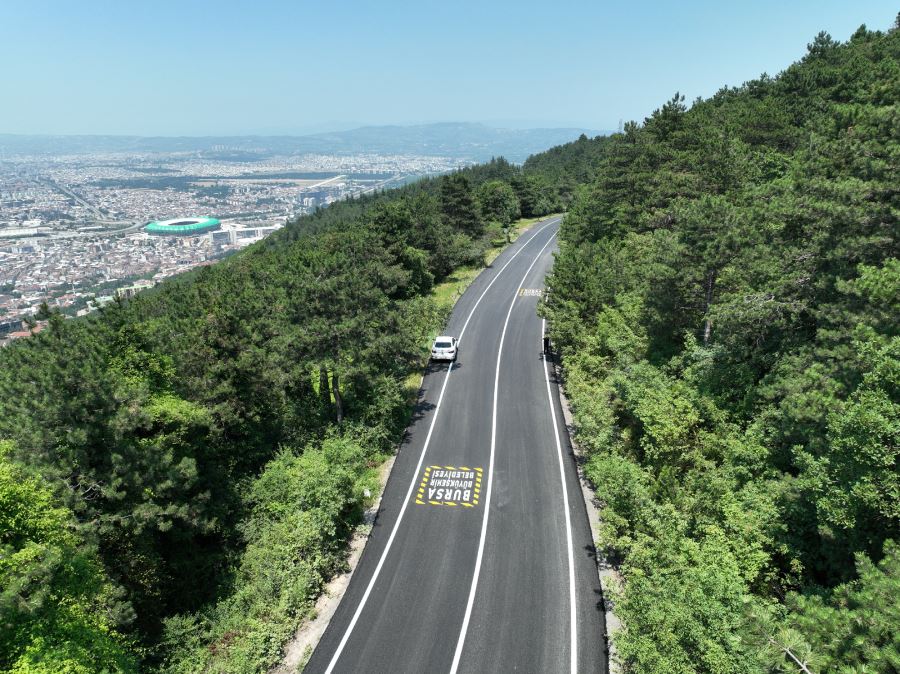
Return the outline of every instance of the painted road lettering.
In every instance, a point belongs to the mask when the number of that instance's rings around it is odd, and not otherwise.
[[[432,465],[425,468],[416,494],[416,505],[456,506],[471,507],[478,505],[481,493],[483,468],[478,467],[458,466],[460,467]]]
[[[536,288],[521,288],[518,294],[522,297],[538,297],[542,296],[543,290]]]

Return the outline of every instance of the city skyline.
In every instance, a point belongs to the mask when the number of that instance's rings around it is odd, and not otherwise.
[[[278,155],[234,160],[225,153],[132,153],[111,152],[47,156],[22,156],[0,163],[0,345],[29,334],[27,323],[44,302],[68,316],[85,314],[121,293],[129,294],[201,265],[207,265],[268,236],[296,218],[338,201],[401,185],[419,177],[444,173],[460,165],[456,158],[391,155]],[[213,215],[217,227],[184,238],[150,231],[147,221]]]

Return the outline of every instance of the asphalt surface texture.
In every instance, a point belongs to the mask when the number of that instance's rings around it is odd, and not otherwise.
[[[563,421],[553,369],[542,352],[543,324],[536,312],[545,274],[552,267],[559,218],[538,222],[510,246],[475,280],[459,300],[443,333],[460,338],[458,357],[453,364],[431,363],[425,376],[416,410],[394,465],[369,540],[340,605],[305,668],[306,673],[535,672],[607,672],[604,613],[594,547],[569,439]]]

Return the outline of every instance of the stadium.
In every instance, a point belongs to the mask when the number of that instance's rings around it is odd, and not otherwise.
[[[190,236],[198,235],[218,229],[220,225],[220,221],[214,218],[205,217],[207,218],[178,218],[160,221],[154,221],[149,223],[145,226],[144,231],[153,235]]]

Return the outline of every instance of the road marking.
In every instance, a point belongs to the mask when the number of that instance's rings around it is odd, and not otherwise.
[[[489,460],[486,497],[483,509],[484,513],[474,572],[466,609],[451,667],[450,674],[456,674],[458,669],[477,590],[477,586],[482,562],[487,529],[491,498],[493,473],[496,445],[497,408],[499,380],[502,351],[509,320],[518,294],[530,272],[547,247],[553,240],[555,234],[550,236],[548,240],[540,250],[531,263],[523,276],[510,304],[503,326],[498,349],[493,398],[491,441]]]
[[[519,292],[519,296],[524,297],[541,297],[543,293],[543,290],[538,288],[522,288]]]
[[[473,469],[468,467],[436,466],[425,467],[415,501],[417,505],[432,505],[455,506],[460,505],[471,507],[478,505],[480,497],[480,491],[483,469],[479,467]]]
[[[479,297],[469,314],[460,333],[458,342],[461,342],[466,330],[475,310],[494,282],[512,261],[527,245],[548,227],[559,222],[560,217],[550,221],[532,236],[501,269],[495,277],[491,281]]]
[[[551,389],[546,353],[543,358],[548,397],[557,449],[565,518],[566,534],[568,554],[569,595],[570,603],[570,669],[573,674],[577,671],[577,633],[575,581],[573,538],[572,531],[567,486],[565,477],[564,462],[558,425]],[[541,333],[543,338],[545,334],[546,320],[542,319]]]
[[[331,674],[334,669],[365,606],[389,552],[416,485],[416,479],[422,466],[440,410],[445,391],[455,362],[451,362],[448,367],[424,444],[406,496],[403,501],[393,528],[376,567],[352,618],[345,631],[324,674]],[[462,341],[462,336],[482,299],[493,284],[518,255],[538,236],[547,228],[559,222],[561,218],[557,218],[548,222],[530,237],[510,258],[491,280],[470,311],[459,337],[458,342]],[[548,242],[553,240],[552,235]]]

